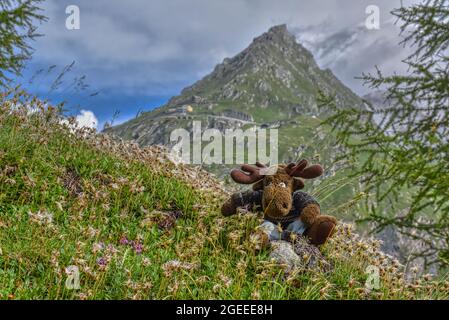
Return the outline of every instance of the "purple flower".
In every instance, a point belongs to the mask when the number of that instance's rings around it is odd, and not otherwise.
[[[133,247],[136,253],[137,254],[141,254],[143,250],[143,245],[139,242],[141,241],[137,241],[133,243]]]
[[[124,245],[132,247],[137,254],[141,254],[143,251],[143,245],[140,240],[130,240],[123,236],[119,241],[121,245]]]
[[[101,267],[105,267],[107,264],[107,262],[105,258],[103,257],[97,259],[97,264]]]
[[[120,244],[123,245],[127,245],[131,242],[124,236],[120,239]]]

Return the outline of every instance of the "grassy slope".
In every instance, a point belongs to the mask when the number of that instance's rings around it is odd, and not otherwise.
[[[251,298],[274,299],[310,299],[329,298],[346,299],[369,298],[448,298],[448,282],[427,281],[420,279],[409,285],[405,285],[398,265],[378,251],[378,243],[362,241],[344,224],[340,227],[336,236],[323,248],[323,252],[334,265],[334,270],[328,274],[312,271],[285,277],[281,267],[270,262],[267,251],[254,253],[255,244],[251,242],[249,235],[260,222],[259,218],[249,215],[223,219],[217,211],[225,194],[208,174],[192,169],[174,166],[155,148],[142,150],[132,145],[112,141],[103,136],[97,136],[85,130],[73,132],[66,126],[61,126],[53,113],[48,111],[29,114],[23,110],[12,111],[7,102],[0,103],[0,299],[29,299],[36,298],[59,299],[170,299],[191,298],[246,299]],[[381,265],[381,290],[369,294],[363,289],[366,278],[365,270],[368,264]],[[154,210],[163,211],[181,210],[183,215],[172,229],[162,229],[155,225],[160,217]],[[75,264],[80,270],[81,289],[76,290],[65,289],[65,268]],[[125,238],[141,244],[142,249],[121,243]]]

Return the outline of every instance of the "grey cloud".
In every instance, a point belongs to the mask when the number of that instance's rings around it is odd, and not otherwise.
[[[316,56],[321,66],[332,68],[340,78],[358,92],[362,90],[353,78],[375,64],[384,64],[391,68],[397,64],[397,56],[392,53],[398,41],[397,31],[387,23],[376,35],[368,33],[361,25],[366,18],[365,9],[367,5],[376,4],[380,7],[383,21],[391,19],[388,13],[400,1],[382,0],[363,0],[346,4],[340,0],[310,1],[288,0],[280,1],[262,0],[258,1],[242,0],[213,1],[201,0],[154,0],[150,1],[136,0],[126,1],[46,0],[46,12],[51,21],[39,30],[47,36],[37,40],[35,60],[38,64],[68,63],[74,59],[84,74],[100,88],[115,88],[127,93],[174,94],[183,87],[192,83],[212,70],[214,66],[228,56],[233,56],[247,46],[251,40],[275,24],[286,23]],[[79,5],[81,12],[81,30],[71,31],[65,29],[65,7],[70,4]]]
[[[371,90],[367,87],[363,87],[362,82],[355,77],[360,77],[364,73],[374,73],[376,65],[386,74],[391,74],[394,72],[402,73],[406,71],[406,65],[401,62],[410,52],[410,50],[399,45],[402,38],[398,37],[399,31],[399,27],[390,22],[387,22],[382,25],[380,30],[369,30],[361,26],[337,31],[324,33],[323,37],[315,37],[312,30],[296,30],[299,41],[303,43],[307,48],[313,52],[320,66],[324,68],[329,68],[346,84],[359,94],[365,94]]]

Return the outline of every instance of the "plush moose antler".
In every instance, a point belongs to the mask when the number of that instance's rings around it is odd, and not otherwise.
[[[259,162],[256,162],[256,167],[249,165],[242,165],[240,170],[236,169],[232,170],[230,174],[234,181],[238,183],[245,184],[252,184],[264,178],[264,176],[261,172],[260,168],[266,168],[267,166]],[[249,175],[245,173],[244,172],[250,173],[249,174]]]
[[[266,165],[257,161],[255,166],[244,164],[246,165],[242,165],[240,169],[235,169],[231,171],[231,176],[235,182],[243,184],[252,184],[263,179],[266,174],[265,170],[260,170],[268,168]],[[286,166],[280,165],[285,168],[285,172],[292,177],[308,179],[312,179],[321,176],[323,172],[323,168],[317,164],[309,166],[307,160],[303,159],[296,164],[295,163],[291,163]]]
[[[267,168],[266,165],[256,161],[256,166],[248,165],[246,164],[241,166],[241,169],[235,169],[231,171],[231,176],[235,182],[243,184],[252,184],[263,179],[266,174],[261,169]],[[308,179],[312,179],[321,176],[323,172],[323,168],[317,164],[309,166],[307,160],[303,159],[296,164],[295,163],[291,163],[285,166],[285,172],[292,177]]]
[[[316,164],[314,165],[308,166],[308,161],[304,159],[300,161],[297,164],[293,163],[288,164],[285,170],[290,176],[308,179],[312,179],[321,176],[323,173],[323,169],[320,165]]]

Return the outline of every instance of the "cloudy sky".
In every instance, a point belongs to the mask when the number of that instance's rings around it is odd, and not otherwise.
[[[233,56],[249,45],[253,38],[268,30],[271,26],[286,23],[289,29],[314,55],[321,67],[331,68],[342,81],[361,96],[370,90],[353,77],[371,71],[376,64],[386,72],[405,71],[400,61],[408,52],[399,45],[399,29],[389,11],[401,5],[400,0],[216,0],[78,0],[45,0],[44,9],[50,20],[40,26],[39,32],[45,35],[33,43],[35,53],[24,74],[25,82],[34,93],[57,102],[64,99],[72,113],[97,118],[99,129],[106,120],[110,120],[116,111],[121,111],[116,117],[116,123],[133,117],[140,110],[149,110],[166,102],[170,97],[179,93],[182,88],[193,83],[209,72],[226,57]],[[80,30],[70,30],[66,29],[66,7],[74,4],[80,8]],[[370,5],[377,5],[380,11],[380,30],[370,30],[364,25],[368,15],[365,9]],[[69,65],[75,62],[58,87],[51,89],[52,83],[65,66]],[[73,85],[74,80],[83,76],[86,87],[82,90]],[[403,0],[403,5],[411,4],[412,0]]]

